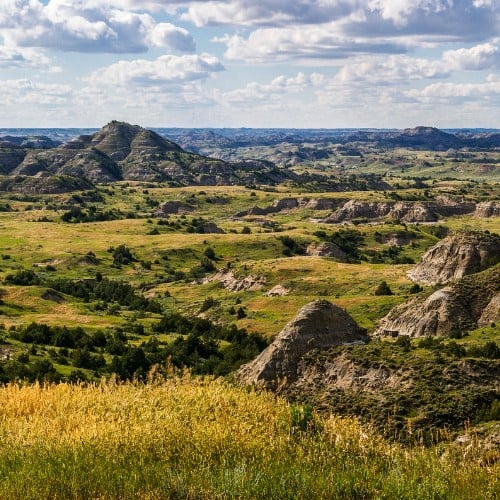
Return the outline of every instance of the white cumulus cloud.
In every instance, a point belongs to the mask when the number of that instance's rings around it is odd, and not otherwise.
[[[43,47],[66,51],[84,52],[123,53],[146,52],[151,45],[170,48],[174,50],[192,52],[195,47],[194,39],[187,30],[168,23],[157,22],[153,16],[146,12],[139,12],[121,7],[119,1],[115,7],[106,2],[78,0],[49,0],[47,4],[37,0],[2,0],[5,4],[0,12],[0,35],[8,44],[26,47]]]
[[[161,56],[154,60],[147,60],[141,59],[130,61],[119,61],[105,68],[97,70],[87,79],[89,83],[97,85],[119,85],[123,86],[132,85],[145,87],[161,84],[179,84],[206,79],[212,74],[224,70],[223,66],[217,58],[208,54],[186,55],[181,56],[167,55]]]
[[[383,58],[379,57],[364,60],[343,66],[339,71],[336,78],[337,81],[354,83],[358,82],[387,85],[425,79],[443,78],[449,75],[447,68],[439,61],[431,61],[421,58],[414,58],[404,55],[396,55]]]
[[[500,97],[500,78],[490,75],[484,82],[476,83],[467,83],[445,82],[433,83],[420,90],[414,89],[408,91],[407,95],[423,101],[436,100],[436,99],[464,101],[465,100],[490,99]]]
[[[450,69],[459,70],[474,70],[497,69],[500,67],[500,51],[498,47],[492,43],[486,43],[469,48],[463,48],[444,52],[443,57],[443,61]]]
[[[66,85],[41,83],[33,81],[29,79],[14,79],[12,80],[4,80],[0,81],[0,86],[2,89],[2,100],[4,106],[27,104],[38,106],[47,105],[54,105],[67,103],[71,97],[72,91],[70,86]]]

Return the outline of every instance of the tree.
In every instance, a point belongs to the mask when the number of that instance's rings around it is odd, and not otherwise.
[[[208,259],[215,260],[216,256],[214,249],[211,247],[207,247],[204,252],[204,256],[208,258]]]
[[[130,264],[136,260],[130,250],[127,246],[122,244],[117,247],[117,248],[112,250],[113,256],[113,265],[117,266]]]
[[[393,295],[393,293],[386,281],[382,281],[378,286],[375,291],[374,294],[378,296],[385,295]]]

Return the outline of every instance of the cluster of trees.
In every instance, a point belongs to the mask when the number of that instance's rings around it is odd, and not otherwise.
[[[128,335],[123,329],[99,330],[90,333],[79,327],[74,328],[54,326],[34,322],[21,327],[11,327],[5,334],[8,338],[26,344],[26,351],[15,358],[0,364],[0,382],[19,379],[56,381],[61,379],[53,364],[70,365],[79,370],[66,380],[84,380],[89,377],[81,370],[91,370],[95,376],[116,373],[123,379],[146,379],[147,373],[154,364],[164,368],[167,360],[177,368],[188,367],[196,374],[227,375],[243,363],[252,359],[267,346],[266,340],[258,334],[249,334],[233,325],[229,326],[216,324],[206,319],[177,314],[164,317],[152,326],[153,334],[139,345],[131,344],[130,339],[138,340],[137,335],[144,335],[144,326],[138,322],[128,325]],[[177,335],[174,340],[160,342],[158,334]]]
[[[127,265],[132,263],[137,260],[130,250],[127,246],[122,244],[115,248],[113,247],[109,248],[108,252],[112,254],[113,258],[113,266],[119,267],[122,265]]]
[[[133,286],[125,282],[121,281],[110,280],[99,275],[94,279],[70,280],[62,278],[50,281],[50,287],[59,292],[84,300],[85,302],[96,301],[101,301],[105,303],[115,303],[132,310],[157,313],[161,313],[161,308],[160,304],[137,293]]]
[[[180,334],[175,341],[160,347],[155,341],[151,347],[151,341],[143,345],[149,354],[154,354],[155,362],[160,362],[168,357],[175,367],[189,366],[194,373],[207,374],[225,375],[236,369],[243,363],[252,359],[267,346],[267,341],[261,336],[255,333],[248,334],[245,329],[239,329],[234,325],[227,326],[214,323],[207,319],[174,314],[163,318],[153,326],[154,333],[173,333]]]
[[[413,344],[409,336],[401,336],[396,339],[395,344],[403,348],[406,353],[415,348],[421,348],[442,353],[452,357],[458,358],[467,357],[493,359],[500,359],[500,346],[494,341],[487,341],[481,344],[474,344],[467,347],[459,344],[454,341],[449,342],[445,342],[443,337],[423,337]]]
[[[61,215],[61,221],[69,223],[79,223],[98,222],[116,220],[128,218],[135,218],[135,214],[133,212],[125,213],[115,209],[107,210],[99,210],[94,206],[90,206],[85,209],[78,206],[74,206]]]
[[[362,257],[362,255],[359,248],[364,244],[364,235],[358,230],[348,228],[346,229],[341,229],[333,233],[328,233],[323,230],[319,230],[313,233],[323,241],[326,241],[334,244],[340,248],[347,256],[350,262],[358,262]]]
[[[161,313],[161,306],[156,301],[146,298],[137,292],[132,285],[122,281],[109,280],[98,273],[95,278],[90,279],[72,280],[63,278],[53,279],[42,278],[32,270],[20,270],[13,274],[6,275],[5,282],[9,284],[25,286],[34,286],[41,285],[46,286],[55,291],[81,299],[86,302],[95,301],[100,301],[105,304],[114,303],[132,310],[157,313]],[[121,262],[126,262],[131,256],[125,251],[121,252],[119,247],[115,252],[114,257]]]
[[[385,248],[379,251],[375,251],[365,252],[369,255],[371,263],[401,264],[413,264],[415,263],[414,259],[405,255],[401,255],[403,251],[403,248],[399,246],[390,246],[387,248]]]
[[[304,244],[295,240],[289,236],[280,236],[279,239],[283,244],[283,248],[282,252],[284,256],[301,255],[306,255],[306,248]]]
[[[5,383],[18,380],[25,380],[30,382],[39,381],[57,382],[61,380],[61,377],[49,359],[38,359],[32,363],[27,362],[25,357],[20,357],[20,359],[9,360],[3,363],[0,363],[0,383]]]

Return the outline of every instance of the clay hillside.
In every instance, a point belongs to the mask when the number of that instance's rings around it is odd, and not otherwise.
[[[466,231],[460,231],[440,241],[426,252],[422,257],[420,263],[408,272],[408,276],[415,281],[428,284],[446,283],[464,276],[478,272],[500,262],[500,237],[496,234],[490,234],[482,232]]]
[[[368,340],[364,330],[357,325],[347,312],[335,305],[325,300],[318,300],[305,305],[296,316],[277,336],[271,345],[264,350],[255,360],[242,366],[237,373],[237,379],[244,384],[250,384],[275,389],[281,384],[286,384],[297,379],[297,367],[303,356],[312,349],[327,349],[336,345],[359,343],[363,343]]]

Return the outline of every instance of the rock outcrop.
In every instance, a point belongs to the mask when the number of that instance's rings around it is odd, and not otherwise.
[[[243,217],[249,215],[266,215],[279,212],[285,210],[293,209],[299,207],[299,201],[295,198],[283,198],[274,201],[272,205],[266,207],[262,207],[254,206],[246,210],[236,213],[234,217]]]
[[[265,295],[269,297],[285,296],[289,294],[290,293],[290,289],[283,286],[284,285],[278,284],[269,290]]]
[[[305,208],[312,210],[334,210],[342,203],[346,201],[332,198],[315,198],[308,200],[305,204]]]
[[[432,247],[422,256],[421,260],[413,269],[408,272],[408,276],[414,281],[431,284],[445,283],[479,271],[495,264],[500,261],[500,239],[499,235],[470,231],[462,231],[445,238]]]
[[[261,183],[270,184],[294,177],[291,173],[278,171],[273,164],[258,161],[229,163],[219,159],[206,157],[183,150],[180,146],[154,132],[135,125],[116,121],[112,121],[92,135],[83,135],[55,148],[46,143],[37,145],[46,149],[23,148],[12,143],[4,141],[0,143],[0,173],[13,176],[58,175],[70,176],[93,183],[107,183],[123,180],[157,182],[167,182],[177,185],[224,185]],[[7,189],[11,186],[7,183],[3,189]],[[25,192],[33,192],[30,186]],[[17,188],[22,190],[23,186],[17,184]]]
[[[194,210],[193,206],[183,202],[177,201],[169,201],[161,203],[152,213],[152,216],[157,217],[163,217],[167,216],[171,214],[179,214],[186,213],[190,212]]]
[[[24,150],[20,147],[14,144],[9,143],[0,141],[0,174],[9,174],[23,161],[26,154]]]
[[[229,270],[222,270],[224,271],[219,271],[203,280],[202,283],[208,283],[218,281],[229,291],[233,292],[244,291],[257,291],[262,289],[266,285],[266,280],[263,276],[249,275],[242,278],[237,278],[233,272]]]
[[[350,200],[346,202],[322,222],[329,223],[337,223],[359,219],[375,219],[388,218],[398,220],[409,223],[426,222],[436,222],[440,217],[444,217],[474,213],[476,206],[474,203],[465,201],[457,201],[440,195],[435,201],[423,202],[418,201],[414,202],[405,201],[391,202],[368,202],[360,200]]]
[[[16,193],[33,194],[56,194],[84,190],[93,190],[94,186],[89,181],[70,176],[58,175],[50,175],[42,173],[36,176],[16,176],[8,177],[0,182],[0,191],[7,191]]]
[[[412,337],[433,336],[448,336],[453,328],[459,324],[470,327],[471,323],[470,318],[455,302],[452,288],[446,287],[435,292],[423,301],[417,298],[393,308],[388,315],[380,320],[380,327],[375,331],[375,335],[390,336],[408,336]]]
[[[500,202],[494,201],[487,201],[485,202],[477,203],[474,214],[477,217],[485,218],[496,217],[500,217]]]
[[[345,252],[332,242],[322,242],[320,243],[312,243],[308,246],[306,250],[306,254],[310,256],[316,256],[333,258],[340,262],[347,262],[348,258]]]
[[[335,305],[325,300],[318,300],[310,303],[301,308],[296,317],[281,331],[273,342],[254,360],[240,367],[236,375],[237,380],[242,384],[259,386],[270,389],[276,389],[283,381],[291,382],[297,378],[297,368],[302,357],[313,349],[324,350],[336,345],[367,342],[367,338],[364,329],[360,328],[347,312]]]
[[[500,265],[479,273],[464,277],[453,284],[437,291],[426,298],[415,297],[408,301],[393,308],[379,323],[379,327],[373,335],[390,336],[397,336],[404,335],[412,337],[431,336],[447,336],[455,334],[462,334],[479,326],[483,326],[500,320]]]
[[[223,234],[226,232],[215,223],[213,222],[203,222],[202,224],[197,227],[198,231],[202,234]]]
[[[500,321],[500,293],[495,294],[482,312],[481,316],[478,321],[478,326],[481,327],[490,325]]]

